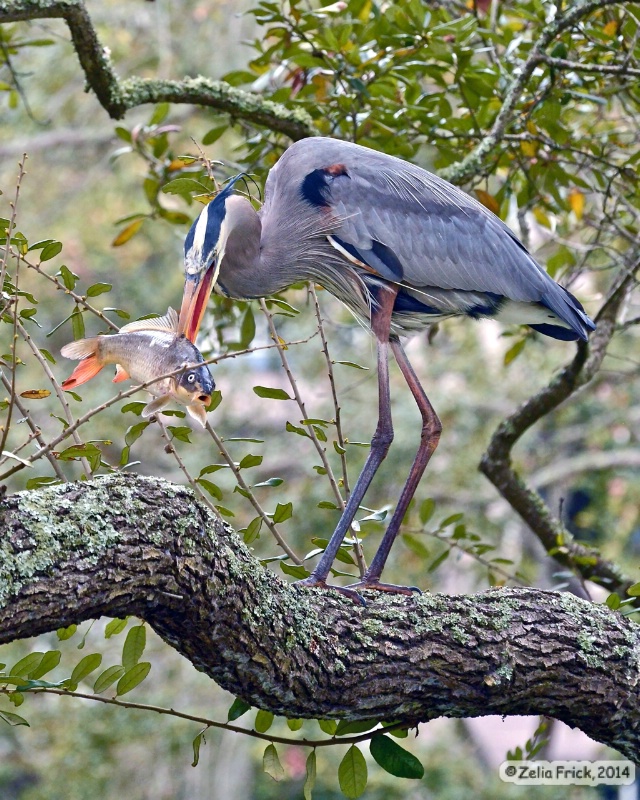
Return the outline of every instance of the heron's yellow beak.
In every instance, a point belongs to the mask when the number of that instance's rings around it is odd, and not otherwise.
[[[185,281],[179,319],[178,331],[186,336],[191,342],[195,342],[208,301],[212,290],[215,273],[215,261],[206,271],[194,274],[187,274]]]

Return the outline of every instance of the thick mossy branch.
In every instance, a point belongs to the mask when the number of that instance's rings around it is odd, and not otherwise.
[[[207,106],[228,114],[234,119],[242,119],[286,135],[295,140],[318,134],[311,119],[302,109],[291,109],[263,98],[259,95],[240,90],[220,81],[215,81],[202,77],[179,80],[158,80],[137,78],[119,79],[110,61],[107,49],[100,43],[84,3],[80,0],[0,0],[0,24],[44,18],[63,18],[67,22],[78,57],[89,87],[93,90],[102,106],[113,119],[121,119],[129,109],[148,103],[166,102]]]
[[[333,592],[292,587],[262,567],[230,529],[195,500],[191,490],[157,479],[108,475],[89,483],[63,485],[9,497],[0,504],[0,643],[40,633],[98,616],[135,614],[148,622],[164,639],[225,688],[261,708],[294,717],[400,719],[412,724],[439,716],[467,717],[491,714],[541,714],[557,717],[640,762],[640,707],[638,694],[640,629],[619,614],[569,595],[528,589],[500,589],[469,597],[368,595],[366,609]]]
[[[602,557],[597,550],[573,541],[560,519],[555,517],[540,495],[525,483],[513,466],[512,449],[528,430],[592,380],[599,371],[617,326],[617,318],[628,294],[635,286],[635,276],[640,264],[637,259],[625,271],[596,316],[596,328],[588,342],[580,342],[574,359],[552,379],[550,383],[526,401],[511,415],[502,421],[494,433],[480,464],[481,470],[537,536],[547,551],[561,564],[568,567],[585,579],[594,581],[625,598],[628,587],[636,580],[626,574],[614,563]],[[640,597],[635,604],[640,607]]]

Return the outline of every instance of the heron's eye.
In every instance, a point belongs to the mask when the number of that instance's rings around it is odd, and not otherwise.
[[[195,374],[194,373],[190,373],[187,375],[187,379],[188,383],[192,384],[195,382],[196,378]]]

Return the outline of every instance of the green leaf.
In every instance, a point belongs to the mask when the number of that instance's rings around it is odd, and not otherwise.
[[[78,279],[78,276],[70,270],[64,264],[60,269],[58,273],[62,279],[65,288],[72,291],[75,287],[76,283]]]
[[[193,178],[185,178],[183,177],[174,179],[163,186],[162,190],[164,193],[171,194],[185,195],[189,197],[194,193],[201,194],[211,194],[211,189]]]
[[[310,572],[301,565],[289,565],[281,561],[280,563],[280,567],[283,572],[297,579],[303,579],[309,576]]]
[[[526,343],[526,338],[522,338],[514,343],[505,354],[504,359],[504,365],[507,366],[511,363],[520,355],[524,348]]]
[[[235,721],[251,709],[251,705],[240,698],[236,698],[229,709],[228,714],[227,721]]]
[[[287,725],[291,731],[295,731],[300,730],[304,724],[302,719],[295,718],[293,719],[287,719]]]
[[[610,609],[615,610],[619,608],[621,604],[621,598],[617,593],[613,592],[608,596],[606,600],[606,604]]]
[[[110,667],[101,673],[94,684],[93,691],[96,694],[100,694],[110,687],[110,686],[124,674],[124,668],[120,665],[115,665]]]
[[[61,652],[57,649],[52,651],[47,651],[43,656],[38,666],[29,673],[29,678],[35,680],[39,679],[56,667],[59,663],[61,658]]]
[[[432,498],[428,498],[422,502],[420,506],[419,513],[420,522],[424,525],[430,520],[435,510],[435,502]]]
[[[239,465],[239,469],[245,469],[261,465],[263,460],[263,456],[257,455],[249,454],[240,461]]]
[[[360,750],[353,744],[347,752],[339,765],[338,774],[340,788],[345,796],[350,800],[354,800],[360,796],[366,789],[368,775],[366,762]]]
[[[145,429],[149,426],[150,422],[147,420],[143,420],[129,427],[125,434],[125,442],[127,446],[131,446],[142,434]]]
[[[100,666],[102,662],[102,654],[98,653],[93,653],[82,658],[74,668],[70,678],[70,683],[77,685],[92,672]]]
[[[256,716],[254,727],[257,732],[264,733],[270,729],[274,719],[274,714],[271,712],[259,710]]]
[[[112,247],[118,247],[123,245],[135,236],[141,228],[145,218],[140,218],[135,220],[121,230],[111,243]]]
[[[140,662],[124,673],[118,682],[116,689],[116,695],[121,696],[127,693],[139,685],[147,676],[151,668],[151,662]]]
[[[194,757],[191,766],[194,767],[198,766],[199,760],[200,749],[202,742],[206,743],[204,736],[204,731],[202,731],[193,739],[193,751]]]
[[[86,294],[90,297],[95,297],[101,294],[108,292],[112,289],[112,285],[108,283],[95,283],[88,288]]]
[[[158,125],[165,120],[168,115],[170,108],[170,104],[166,102],[162,102],[157,104],[155,108],[149,121],[149,126],[154,126]]]
[[[123,646],[122,659],[122,665],[127,672],[132,669],[138,662],[146,646],[146,629],[144,625],[138,625],[129,629]]]
[[[62,248],[62,243],[54,241],[45,246],[42,250],[40,256],[40,260],[41,262],[49,260],[55,257],[61,252]]]
[[[382,734],[377,734],[370,740],[370,752],[376,762],[386,771],[396,777],[411,779],[421,779],[424,775],[424,768],[418,759],[387,736]]]
[[[316,752],[314,748],[309,755],[306,762],[306,775],[303,790],[303,794],[304,800],[312,800],[312,791],[315,785],[316,779]]]
[[[336,736],[350,735],[367,732],[373,728],[378,724],[378,720],[360,720],[356,721],[340,720],[335,733]]]
[[[448,549],[446,549],[435,559],[428,568],[427,572],[432,572],[436,570],[449,556],[451,551]]]
[[[254,386],[253,390],[255,394],[262,398],[281,400],[290,400],[292,399],[287,392],[282,389],[259,386]]]
[[[443,520],[440,524],[440,528],[445,528],[454,523],[458,522],[464,518],[464,514],[460,512],[449,516]]]
[[[283,779],[285,775],[284,770],[281,764],[274,744],[269,744],[266,748],[263,757],[263,768],[264,772],[271,776],[275,781],[279,781]]]
[[[225,125],[218,126],[211,129],[202,137],[202,145],[207,146],[218,140],[222,134],[229,130],[229,124],[223,124]]]
[[[354,362],[350,361],[342,361],[340,360],[332,362],[332,363],[344,365],[353,368],[360,370],[368,370],[369,368],[358,364]]]
[[[245,544],[250,544],[258,538],[263,522],[262,517],[255,517],[243,531],[243,540]]]
[[[74,340],[79,340],[85,338],[85,329],[83,316],[77,304],[70,317]]]
[[[631,597],[635,597],[640,596],[640,582],[638,582],[630,586],[627,590],[627,595]]]
[[[57,636],[60,641],[68,640],[74,635],[77,629],[77,624],[73,624],[65,628],[61,628],[56,631]]]
[[[44,655],[44,652],[33,652],[18,661],[9,671],[11,675],[22,677],[28,677],[32,671],[39,665]]]
[[[328,735],[333,736],[337,729],[338,723],[334,720],[317,720],[318,723],[322,731]]]
[[[245,348],[249,347],[255,336],[256,330],[256,324],[252,307],[248,307],[243,317],[240,329],[240,344]]]
[[[172,434],[175,439],[188,443],[192,443],[189,437],[192,432],[191,428],[187,426],[174,426],[168,425],[167,428]]]
[[[124,630],[126,626],[128,621],[128,617],[122,619],[116,618],[112,619],[105,627],[105,638],[108,639],[115,635],[119,634]]]
[[[282,478],[277,477],[273,477],[265,481],[259,482],[261,483],[254,484],[253,488],[266,487],[273,487],[281,485],[284,482]]]
[[[18,715],[11,712],[0,710],[0,719],[4,720],[7,723],[12,726],[20,726],[18,725],[30,726],[28,722],[22,717]]]
[[[293,514],[293,504],[289,502],[285,504],[278,503],[272,517],[274,523],[280,523],[285,521],[291,518]]]
[[[200,485],[210,494],[217,500],[220,501],[223,499],[223,492],[217,485],[212,482],[202,478],[198,478],[196,482]]]

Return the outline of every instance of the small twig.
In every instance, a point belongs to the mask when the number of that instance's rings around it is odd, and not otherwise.
[[[258,501],[248,485],[244,480],[241,471],[229,453],[222,440],[217,434],[214,429],[207,420],[206,429],[216,444],[219,449],[220,453],[233,473],[238,485],[243,491],[246,497],[269,529],[277,543],[286,553],[289,558],[297,565],[302,565],[303,561],[289,546],[283,538],[274,522],[271,520]]]
[[[320,334],[322,343],[322,351],[325,357],[334,408],[334,417],[337,441],[339,446],[339,454],[341,462],[345,495],[345,499],[341,499],[341,507],[343,511],[350,493],[346,454],[346,444],[342,433],[341,416],[341,410],[337,394],[333,367],[324,330],[324,324],[314,283],[309,283],[308,288],[314,304],[314,308],[318,324],[318,330]],[[353,546],[361,578],[365,573],[367,568],[361,544],[357,536],[353,536]]]
[[[158,413],[155,416],[155,420],[160,429],[162,438],[167,442],[165,452],[170,453],[175,459],[180,469],[185,476],[189,484],[202,499],[207,506],[216,514],[218,513],[215,507],[205,494],[200,486],[193,478],[187,469],[183,461],[177,451],[173,443],[173,438]]]
[[[381,732],[379,728],[354,736],[343,736],[320,740],[306,739],[295,739],[288,737],[282,737],[243,728],[239,726],[189,714],[169,708],[105,697],[93,694],[47,687],[24,690],[28,694],[50,694],[88,700],[119,707],[153,712],[195,722],[208,727],[220,728],[270,742],[294,746],[313,747],[324,747],[338,745],[353,745],[370,739]],[[400,722],[384,727],[384,732],[390,732],[408,727],[407,723]],[[9,696],[14,693],[16,689],[0,688],[0,693]]]
[[[54,389],[60,403],[69,426],[73,425],[75,421],[71,412],[63,390],[51,370],[47,361],[44,357],[28,332],[24,327],[17,319],[17,315],[14,314],[17,329],[23,339],[28,345]],[[91,474],[91,468],[88,461],[85,457],[81,457],[81,463],[88,479]],[[74,441],[77,445],[83,445],[82,441],[74,429],[72,434]]]
[[[276,330],[271,313],[268,310],[264,299],[260,299],[260,305],[263,312],[267,319],[272,339],[276,345],[281,360],[282,366],[286,374],[297,404],[304,420],[309,418],[303,401],[300,395],[295,378],[290,368],[285,352],[285,348],[281,343]],[[344,508],[344,502],[336,479],[327,456],[326,450],[319,441],[312,426],[307,426],[309,436],[315,447],[321,459],[329,481],[337,501],[340,507]]]
[[[13,304],[13,330],[11,346],[11,359],[12,363],[9,405],[0,443],[0,453],[5,450],[10,428],[15,398],[17,319],[18,287],[20,256],[18,255],[16,261],[15,295],[13,300],[9,299],[3,313]],[[14,200],[11,204],[11,215],[6,235],[6,247],[0,270],[0,297],[4,292],[4,287],[7,270],[8,255],[7,251],[10,246],[10,242],[15,226],[21,185],[25,174],[25,163],[28,156],[24,153],[19,164]]]
[[[82,306],[102,320],[110,328],[115,332],[119,332],[119,327],[105,316],[104,313],[97,309],[88,302],[86,296],[80,295],[71,290],[66,288],[62,282],[55,276],[50,275],[42,268],[41,264],[33,264],[23,257],[23,260],[27,267],[35,271],[39,274],[44,277],[55,285],[57,289],[73,298],[77,304]]]

